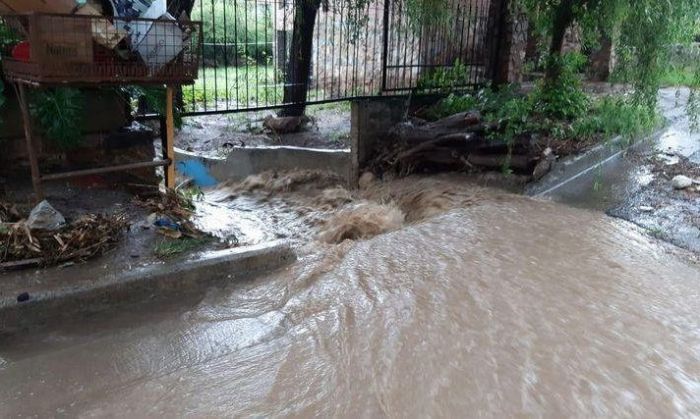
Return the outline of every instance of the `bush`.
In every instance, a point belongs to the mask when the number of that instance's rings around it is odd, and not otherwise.
[[[636,104],[629,100],[621,97],[606,97],[594,103],[587,115],[577,120],[572,126],[572,136],[579,138],[591,138],[601,134],[605,136],[621,135],[630,138],[649,132],[659,123],[659,115],[651,112],[646,106]]]
[[[469,68],[458,59],[457,59],[452,67],[439,67],[431,71],[421,75],[417,83],[417,88],[423,90],[455,91],[461,88],[463,89],[471,84]]]
[[[224,0],[215,2],[197,2],[192,14],[193,19],[203,21],[203,60],[210,65],[225,65],[227,60],[229,65],[238,65],[248,60],[261,64],[267,64],[273,55],[274,30],[272,5],[267,3],[254,3],[244,0]]]
[[[61,149],[70,149],[79,146],[83,141],[82,132],[85,115],[85,107],[84,96],[80,90],[71,88],[55,88],[57,89],[37,90],[32,92],[30,99],[30,109],[33,117],[38,121],[45,136]]]
[[[541,81],[533,93],[535,105],[535,112],[558,119],[573,120],[583,115],[589,107],[589,101],[587,95],[583,92],[581,79],[578,73],[586,62],[586,58],[580,54],[568,54],[561,57],[551,57],[555,62],[549,64],[558,67],[561,76],[555,81]]]
[[[529,94],[519,93],[517,86],[508,86],[498,90],[484,89],[474,94],[450,95],[429,109],[425,115],[431,119],[439,119],[456,113],[474,110],[479,110],[488,124],[499,128],[488,135],[510,142],[520,135],[531,133],[556,140],[577,139],[586,139],[618,135],[632,137],[651,131],[659,121],[657,114],[646,106],[621,97],[609,97],[592,102],[582,89],[582,84],[577,72],[582,62],[577,56],[569,56],[557,63],[561,76],[557,82],[540,81]]]

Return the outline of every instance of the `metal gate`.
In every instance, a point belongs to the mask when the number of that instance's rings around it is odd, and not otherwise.
[[[487,59],[487,32],[489,25],[489,12],[490,0],[449,0],[448,7],[442,14],[420,22],[415,20],[413,11],[409,11],[405,0],[389,0],[385,3],[384,40],[384,71],[382,84],[384,92],[404,92],[418,89],[423,90],[473,87],[487,82],[490,78],[486,76]]]
[[[386,95],[400,95],[419,89],[432,89],[444,87],[469,87],[485,82],[485,41],[488,18],[489,0],[451,0],[447,11],[439,24],[419,26],[410,16],[405,0],[373,0],[358,8],[354,0],[324,0],[318,14],[313,36],[314,41],[311,77],[307,86],[309,104]],[[203,21],[203,57],[199,80],[194,85],[182,88],[186,115],[233,112],[277,108],[282,107],[294,16],[294,0],[198,0],[191,18]],[[444,86],[450,68],[464,76],[456,82],[453,77],[448,86]]]

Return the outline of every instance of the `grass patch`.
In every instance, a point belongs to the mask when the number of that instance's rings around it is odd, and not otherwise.
[[[687,66],[680,66],[672,65],[664,70],[660,77],[660,81],[661,85],[666,87],[683,86],[690,86],[695,84],[696,76],[696,71],[693,67]]]
[[[227,107],[231,109],[271,106],[282,104],[284,96],[284,75],[272,65],[247,65],[249,66],[207,67],[199,70],[199,77],[192,86],[183,86],[183,96],[185,103],[197,110],[202,107],[213,108],[220,108]],[[325,92],[321,89],[309,89],[307,100],[311,101],[325,98]],[[334,104],[327,104],[326,106],[343,106]]]
[[[228,67],[201,68],[199,76],[194,85],[183,87],[184,98],[187,103],[198,104],[215,104],[219,102],[223,102],[242,107],[271,105],[282,102],[283,96],[283,85],[281,78],[274,66],[245,66],[239,67],[232,66]]]
[[[199,238],[193,238],[185,237],[178,239],[167,239],[162,241],[156,245],[153,252],[155,256],[161,259],[169,259],[177,256],[186,253],[196,250],[211,242],[211,237]]]
[[[610,137],[616,135],[621,135],[628,138],[633,138],[649,132],[656,128],[660,122],[660,116],[656,113],[650,112],[647,107],[633,103],[621,97],[606,97],[594,102],[586,114],[576,120],[572,126],[572,136],[578,138],[592,138],[598,136]]]

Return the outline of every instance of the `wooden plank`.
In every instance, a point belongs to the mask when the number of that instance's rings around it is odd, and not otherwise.
[[[168,158],[164,160],[158,160],[125,164],[100,168],[80,170],[46,175],[41,177],[42,181],[53,180],[98,174],[99,174],[143,168],[165,166],[169,166],[171,162]]]
[[[15,84],[18,98],[23,120],[26,144],[30,166],[33,185],[37,201],[38,202],[42,201],[44,197],[43,190],[41,183],[41,178],[35,146],[32,134],[31,121],[25,87],[22,83]]]
[[[166,188],[171,189],[175,189],[175,163],[174,140],[175,136],[174,119],[174,88],[171,86],[167,86],[166,93],[166,133],[165,137],[166,145],[166,156],[170,163],[165,169],[165,178]]]

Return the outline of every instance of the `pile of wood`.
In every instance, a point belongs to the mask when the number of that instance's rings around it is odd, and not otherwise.
[[[548,165],[550,160],[544,148],[539,146],[532,135],[519,136],[508,142],[491,137],[498,137],[499,127],[486,123],[477,111],[461,113],[430,123],[418,120],[400,123],[391,130],[391,136],[384,149],[378,151],[377,156],[371,163],[371,168],[378,172],[393,171],[402,174],[418,172],[433,172],[463,170],[497,170],[507,167],[517,173],[540,176],[548,170],[542,170],[544,165]]]
[[[79,218],[61,229],[53,231],[30,229],[24,219],[19,219],[19,212],[11,206],[6,204],[0,204],[0,211],[5,217],[0,225],[0,270],[31,266],[47,266],[70,262],[80,262],[105,253],[114,247],[128,227],[128,223],[124,215],[117,215],[107,216],[90,214]]]

